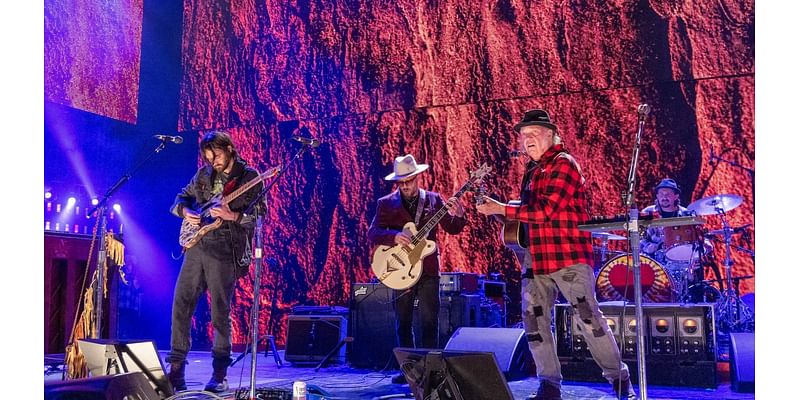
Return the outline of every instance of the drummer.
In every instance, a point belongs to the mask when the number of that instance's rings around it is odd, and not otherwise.
[[[680,198],[681,190],[675,181],[669,178],[665,178],[654,188],[655,200],[655,204],[648,206],[639,213],[643,216],[651,216],[655,218],[667,218],[690,215],[690,211],[684,207],[680,205]],[[662,249],[664,244],[664,230],[660,227],[649,227],[640,242],[640,250],[660,262],[664,262]]]

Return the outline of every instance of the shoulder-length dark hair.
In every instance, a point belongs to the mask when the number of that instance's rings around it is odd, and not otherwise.
[[[201,157],[207,164],[208,162],[204,156],[205,150],[210,150],[219,149],[229,153],[230,156],[234,159],[241,159],[235,145],[231,137],[227,132],[221,131],[212,131],[205,134],[200,143],[200,149]],[[228,150],[230,146],[230,151]]]

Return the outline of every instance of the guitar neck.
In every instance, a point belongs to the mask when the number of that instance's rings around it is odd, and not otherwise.
[[[259,175],[255,178],[247,182],[240,187],[229,194],[222,199],[222,204],[228,204],[252,188],[256,185],[264,180],[276,175],[280,169],[279,167],[274,167],[270,169]]]
[[[446,206],[442,206],[420,230],[417,233],[412,240],[413,243],[418,243],[422,240],[425,240],[430,232],[447,212],[448,210]],[[459,198],[467,191],[470,186],[470,180],[464,184],[454,196],[454,197]]]

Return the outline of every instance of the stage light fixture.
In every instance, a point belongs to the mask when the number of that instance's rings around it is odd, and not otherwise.
[[[627,325],[628,327],[628,331],[635,334],[636,332],[636,321],[635,319],[631,319],[628,323]]]
[[[46,191],[45,194],[45,199],[49,199],[52,198],[52,192],[48,191]]]
[[[67,201],[67,207],[71,207],[75,205],[77,201],[75,197],[69,197]]]
[[[608,318],[605,318],[609,328],[612,332],[612,334],[617,335],[617,323],[616,319],[606,317]]]
[[[692,319],[687,319],[683,321],[683,329],[685,333],[689,334],[693,334],[697,332],[698,328],[698,323],[696,320]]]
[[[121,208],[120,204],[116,203],[113,206],[114,211],[117,211],[115,212],[119,213],[121,212]]]
[[[666,333],[669,329],[669,323],[666,319],[660,318],[662,319],[657,319],[655,323],[656,330],[660,333]]]
[[[99,204],[99,200],[97,198],[93,198],[91,202],[92,205],[95,206]]]
[[[672,356],[676,354],[675,342],[674,315],[667,314],[670,310],[653,310],[649,317],[650,327],[649,344],[650,342],[650,353],[656,355],[665,355]]]

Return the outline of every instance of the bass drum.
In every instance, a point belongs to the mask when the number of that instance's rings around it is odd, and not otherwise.
[[[632,255],[624,254],[613,258],[606,262],[597,275],[596,284],[597,297],[599,301],[617,301],[626,300],[634,303],[634,281],[632,265],[633,264]],[[660,303],[673,301],[675,286],[670,276],[660,263],[645,255],[640,255],[641,270],[642,302]]]

